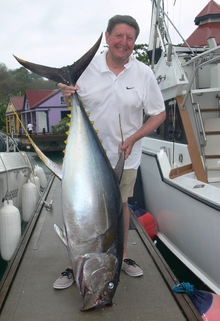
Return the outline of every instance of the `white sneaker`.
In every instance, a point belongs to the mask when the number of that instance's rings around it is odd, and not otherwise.
[[[136,262],[130,259],[124,259],[122,263],[122,270],[128,274],[130,276],[136,277],[139,276],[143,275],[143,271]]]
[[[58,289],[64,289],[69,287],[73,284],[74,280],[73,270],[68,268],[63,272],[62,272],[60,277],[54,282],[53,287],[53,288]]]

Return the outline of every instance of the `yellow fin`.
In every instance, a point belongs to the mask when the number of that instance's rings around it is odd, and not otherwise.
[[[16,110],[12,105],[12,109],[16,117],[23,129],[25,133],[32,145],[34,149],[38,156],[45,165],[61,180],[62,178],[62,166],[52,161],[44,154],[42,152],[37,146],[32,139],[28,133],[24,125],[18,115]]]

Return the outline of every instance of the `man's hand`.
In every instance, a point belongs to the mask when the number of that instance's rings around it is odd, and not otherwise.
[[[66,103],[68,104],[68,100],[70,96],[74,94],[78,89],[78,88],[77,84],[76,86],[70,86],[60,83],[58,83],[58,87],[61,89],[62,93],[63,96]]]
[[[132,151],[133,146],[135,142],[133,135],[129,137],[124,141],[124,143],[119,145],[119,150],[118,148],[119,156],[121,152],[124,151],[125,159],[126,160],[128,158]]]

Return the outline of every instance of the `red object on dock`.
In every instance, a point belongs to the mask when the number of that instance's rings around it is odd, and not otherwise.
[[[199,313],[203,321],[219,321],[220,313],[220,296],[214,293],[206,291],[196,289],[195,287],[188,282],[182,282],[182,283],[174,286],[173,289],[174,292],[180,293],[184,292],[188,294],[190,299]]]
[[[138,218],[138,219],[144,228],[146,232],[147,232],[151,239],[154,239],[156,237],[157,233],[157,223],[154,217],[150,213],[146,212],[145,214],[139,217]]]
[[[212,302],[208,310],[207,311],[205,310],[200,313],[201,316],[203,320],[208,321],[218,321],[220,317],[220,296],[216,294],[212,293]],[[206,291],[202,292],[205,293],[205,292]]]

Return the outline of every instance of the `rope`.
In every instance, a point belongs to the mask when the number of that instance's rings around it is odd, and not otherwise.
[[[178,292],[179,293],[184,292],[188,294],[190,296],[192,296],[194,293],[194,286],[192,285],[188,282],[182,282],[182,283],[177,285],[172,288],[174,292]]]
[[[12,108],[12,109],[16,117],[23,129],[26,135],[31,143],[33,147],[36,146],[35,150],[35,152],[37,148],[39,151],[39,149],[35,144],[31,137],[28,133],[23,123],[19,117],[15,108],[14,107],[13,105]],[[48,211],[52,209],[52,206],[53,200],[49,203],[44,200],[41,195],[39,190],[37,189],[39,196],[43,202],[45,206]],[[33,177],[35,176],[33,168],[32,169]],[[41,159],[39,155],[38,156],[42,161],[43,162],[44,162],[43,159]],[[28,155],[29,160],[30,162],[30,159]]]

